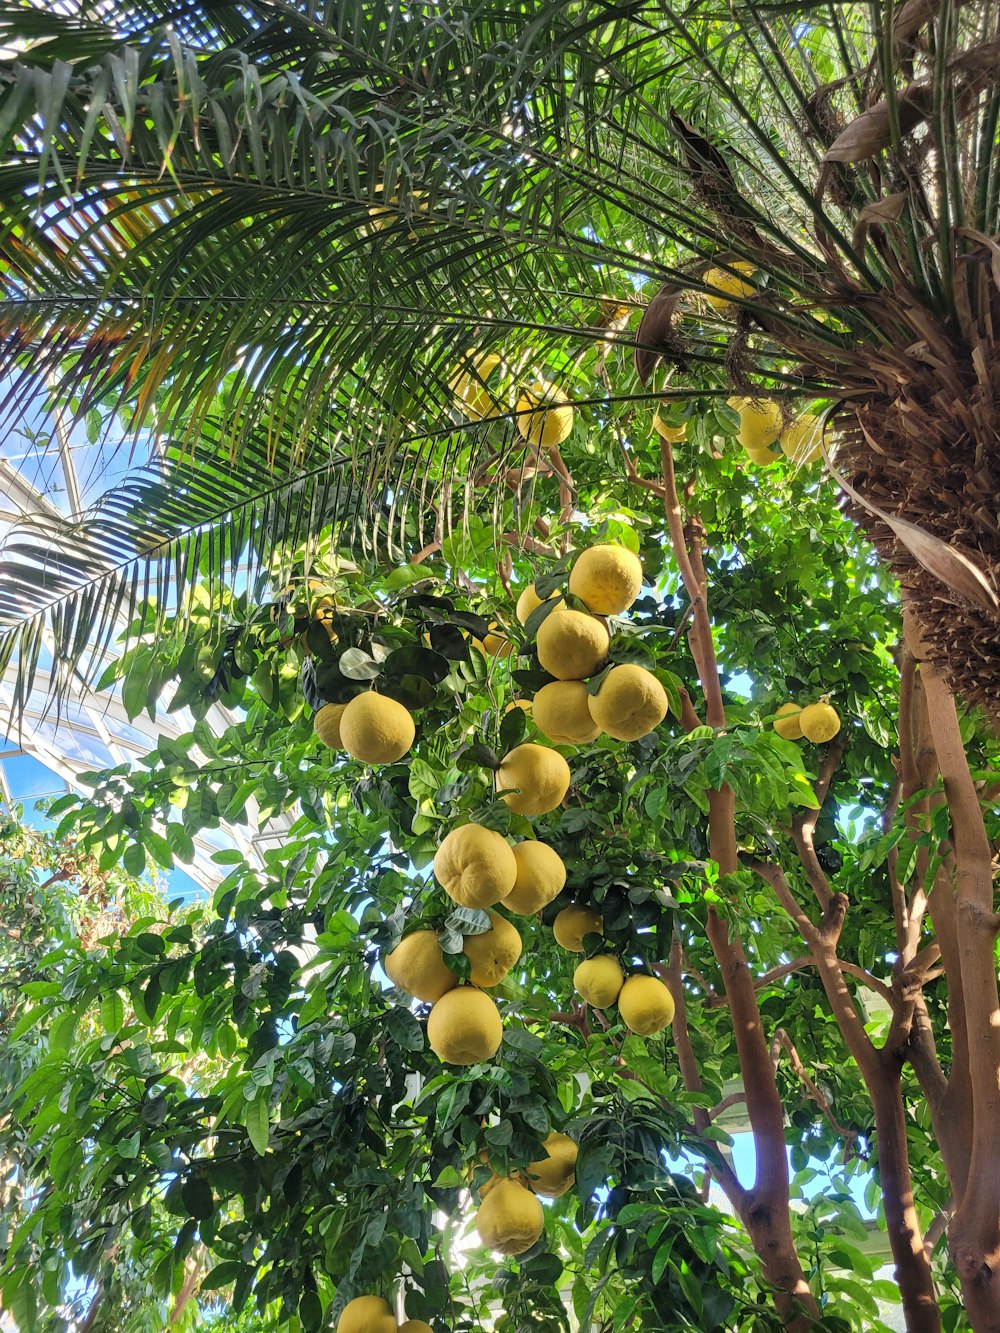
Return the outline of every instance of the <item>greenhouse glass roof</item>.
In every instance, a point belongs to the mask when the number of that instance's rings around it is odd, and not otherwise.
[[[45,823],[44,801],[79,786],[81,773],[134,762],[155,748],[161,735],[174,738],[190,733],[195,721],[186,708],[151,720],[145,714],[129,719],[116,688],[95,693],[80,686],[60,705],[58,717],[48,701],[46,662],[43,656],[19,726],[12,718],[14,665],[0,681],[0,798],[23,803],[25,820],[37,826]],[[77,514],[135,468],[150,461],[152,446],[125,448],[108,439],[89,440],[83,423],[67,431],[37,401],[28,403],[0,437],[0,547],[12,526],[34,515]],[[252,802],[248,828],[223,824],[220,829],[203,831],[196,837],[193,863],[176,871],[169,889],[185,894],[212,889],[224,873],[210,858],[219,849],[236,847],[252,860],[285,831],[289,819],[271,819],[265,831],[255,828]],[[229,710],[217,705],[210,708],[205,721],[217,733],[239,719]]]

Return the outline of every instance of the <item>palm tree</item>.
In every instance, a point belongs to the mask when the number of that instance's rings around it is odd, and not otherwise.
[[[558,471],[558,452],[518,438],[516,392],[470,414],[455,396],[455,365],[501,351],[511,386],[542,376],[565,385],[617,452],[654,402],[693,404],[692,416],[727,423],[727,395],[823,408],[830,453],[857,516],[901,579],[917,645],[970,701],[998,709],[997,529],[1000,278],[1000,11],[991,0],[888,0],[871,4],[800,0],[696,0],[673,4],[571,2],[416,6],[393,0],[255,0],[181,5],[134,0],[122,16],[110,2],[71,16],[8,3],[0,9],[3,40],[20,51],[2,70],[0,222],[7,286],[4,317],[7,407],[54,375],[54,409],[78,415],[98,409],[112,432],[156,435],[157,460],[80,521],[21,531],[8,541],[0,611],[23,696],[45,639],[64,673],[97,674],[107,638],[134,619],[147,592],[171,608],[191,582],[270,572],[334,520],[344,538],[414,554],[477,505],[484,466],[519,448]],[[974,1326],[998,1327],[990,1274],[1000,1253],[994,1193],[968,1191],[951,1230]],[[981,1178],[991,1128],[978,1125],[968,1180]],[[790,1294],[800,1289],[797,1263],[777,1276]]]
[[[132,432],[152,427],[167,444],[155,474],[107,503],[82,557],[79,532],[48,535],[61,554],[36,591],[54,609],[30,615],[7,597],[5,646],[27,664],[43,624],[69,656],[108,629],[101,607],[132,602],[149,549],[134,549],[132,525],[163,535],[153,560],[176,568],[177,544],[245,558],[226,518],[227,499],[283,513],[276,501],[343,452],[365,517],[375,491],[398,518],[412,497],[443,481],[464,449],[483,447],[486,431],[454,414],[446,381],[459,352],[502,344],[508,359],[565,368],[604,361],[607,311],[653,281],[661,287],[638,327],[637,372],[647,391],[828,398],[828,421],[856,514],[901,577],[933,654],[968,698],[995,709],[997,531],[995,517],[997,229],[1000,17],[990,3],[766,4],[471,6],[442,15],[384,3],[259,4],[92,6],[73,17],[8,3],[1,24],[20,56],[3,71],[5,319],[8,403],[56,367],[62,406],[117,405]],[[200,496],[178,516],[160,507],[171,468],[207,458],[244,458],[233,493]],[[634,381],[616,374],[600,412],[621,415],[643,396]],[[20,580],[30,577],[34,536],[14,547]],[[720,313],[702,299],[721,278],[731,298]]]

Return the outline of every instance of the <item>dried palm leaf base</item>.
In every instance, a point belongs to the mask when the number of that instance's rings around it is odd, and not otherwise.
[[[900,581],[918,617],[931,659],[946,675],[952,688],[969,704],[982,707],[995,725],[1000,726],[1000,567],[1000,439],[990,428],[974,433],[961,427],[968,402],[951,415],[937,402],[926,407],[909,399],[892,403],[859,403],[839,415],[835,461],[857,495],[847,500],[846,509],[865,531]]]

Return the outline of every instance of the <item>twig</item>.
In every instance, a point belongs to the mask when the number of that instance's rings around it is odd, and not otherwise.
[[[807,1072],[795,1047],[786,1030],[779,1028],[776,1032],[771,1044],[771,1057],[773,1066],[777,1069],[779,1053],[782,1047],[787,1053],[792,1070],[799,1078],[805,1087],[811,1100],[815,1103],[839,1137],[844,1139],[849,1151],[859,1136],[858,1132],[841,1125],[836,1118],[826,1097]]]

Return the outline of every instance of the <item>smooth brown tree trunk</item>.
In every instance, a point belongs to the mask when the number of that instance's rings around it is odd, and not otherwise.
[[[914,1200],[907,1147],[905,1110],[902,1097],[900,1063],[883,1052],[879,1061],[880,1070],[868,1085],[873,1105],[886,1226],[906,1321],[907,1333],[940,1333],[942,1327],[940,1310]]]
[[[903,615],[908,644],[920,667],[929,725],[951,819],[951,837],[954,859],[954,912],[955,944],[963,994],[971,1089],[971,1155],[967,1184],[949,1229],[949,1246],[961,1284],[968,1318],[975,1333],[1000,1333],[1000,1011],[995,944],[1000,919],[994,913],[992,849],[984,822],[979,793],[970,772],[953,695],[943,677],[926,661],[918,625],[911,614]]]

